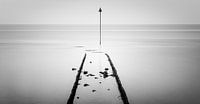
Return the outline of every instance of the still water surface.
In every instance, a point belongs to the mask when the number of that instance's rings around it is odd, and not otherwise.
[[[92,31],[72,31],[68,32],[64,31],[17,31],[1,31],[0,38],[1,41],[0,46],[0,103],[5,104],[65,104],[68,98],[74,82],[77,71],[72,71],[72,68],[79,68],[84,54],[87,53],[88,55],[84,69],[92,71],[94,73],[98,73],[99,68],[110,67],[103,54],[93,53],[90,50],[94,51],[98,49],[98,32]],[[145,31],[138,31],[134,32],[122,31],[118,32],[114,31],[108,32],[103,32],[103,42],[102,51],[109,54],[118,72],[120,79],[128,97],[130,104],[134,103],[137,104],[186,104],[190,103],[195,104],[199,104],[200,88],[200,49],[199,32],[167,32],[163,31],[159,32]],[[123,104],[118,99],[117,87],[113,79],[100,79],[106,83],[107,87],[102,87],[93,80],[83,77],[82,84],[86,82],[94,85],[86,87],[80,86],[77,91],[77,96],[80,95],[80,99],[75,99],[75,103],[80,104],[84,102],[88,104],[103,104],[107,103],[112,104]],[[108,87],[110,88],[110,92],[106,92]],[[95,87],[96,95],[92,91]],[[91,59],[94,63],[90,64]]]

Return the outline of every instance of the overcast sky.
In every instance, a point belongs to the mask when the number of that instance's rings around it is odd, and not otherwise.
[[[103,23],[106,24],[158,24],[162,23],[166,24],[173,23],[171,24],[192,23],[200,23],[200,14],[199,10],[200,0],[0,0],[0,24],[5,24],[9,23],[11,24],[15,23],[26,24],[32,23],[39,24],[97,24],[99,19],[98,14],[98,8],[101,6],[103,9]]]

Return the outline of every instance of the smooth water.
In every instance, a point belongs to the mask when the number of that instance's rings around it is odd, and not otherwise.
[[[94,31],[14,31],[1,31],[0,36],[0,103],[5,104],[65,104],[67,101],[76,77],[77,71],[72,71],[72,68],[79,68],[83,57],[86,52],[89,55],[84,68],[93,71],[96,73],[94,68],[100,68],[98,67],[100,61],[103,67],[108,65],[106,58],[96,53],[91,53],[92,50],[96,50],[99,48],[98,43],[98,32]],[[103,34],[103,42],[102,51],[109,54],[118,72],[120,79],[128,97],[130,104],[186,104],[190,103],[195,104],[199,104],[200,88],[200,62],[200,49],[199,32],[153,31],[105,31]],[[85,97],[82,101],[80,96],[80,101],[76,99],[76,104],[86,104],[82,102],[84,101],[89,104],[100,104],[110,100],[113,100],[108,104],[118,104],[113,96],[118,96],[116,86],[112,79],[106,85],[115,90],[112,94],[105,92],[99,85],[95,85],[93,81],[89,79],[82,80],[87,80],[95,86],[96,90],[100,89],[101,93],[97,96],[89,95],[92,89],[83,89],[86,87],[79,87],[77,93]],[[91,60],[97,60],[97,63],[92,66],[89,66]]]

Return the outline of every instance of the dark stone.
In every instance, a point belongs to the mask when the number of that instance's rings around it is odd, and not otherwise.
[[[106,71],[110,70],[108,69],[110,68],[105,68]]]
[[[86,87],[90,85],[89,84],[85,84],[82,86]]]
[[[105,72],[98,72],[103,75],[103,78],[107,78],[109,76],[107,71],[103,71]]]
[[[96,90],[92,90],[92,92],[96,92]]]
[[[78,70],[76,68],[72,68],[72,71]]]
[[[83,74],[88,74],[88,71],[84,71]]]
[[[90,76],[96,76],[93,74],[88,74],[87,77]]]

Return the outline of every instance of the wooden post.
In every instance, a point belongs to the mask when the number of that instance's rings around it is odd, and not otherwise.
[[[100,16],[100,39],[99,43],[100,41],[100,47],[102,43],[101,40],[101,14],[102,10],[103,9],[99,8]]]

